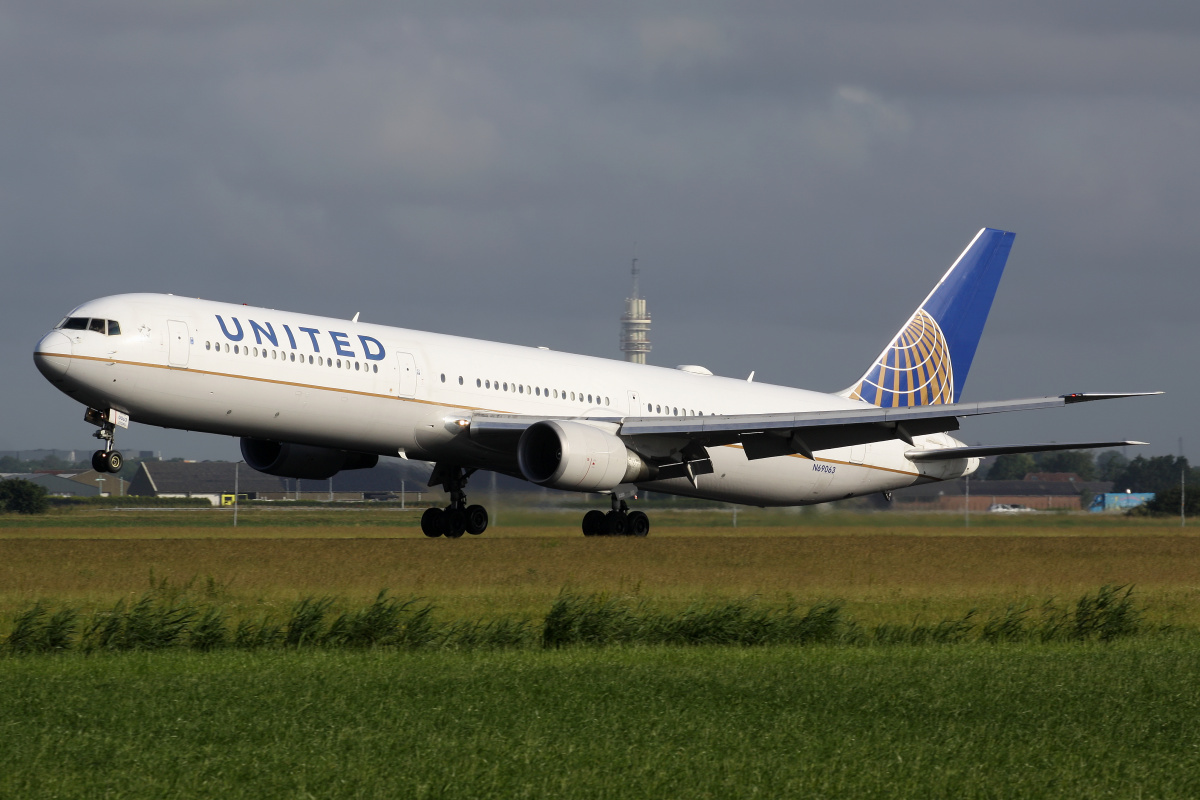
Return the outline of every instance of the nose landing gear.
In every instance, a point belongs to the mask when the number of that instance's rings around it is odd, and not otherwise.
[[[123,468],[123,456],[115,447],[115,430],[118,419],[124,419],[126,428],[128,418],[118,412],[105,413],[89,408],[85,414],[85,421],[98,426],[99,430],[93,433],[93,437],[99,439],[103,442],[103,448],[94,452],[91,458],[91,465],[94,470],[101,473],[117,473]]]

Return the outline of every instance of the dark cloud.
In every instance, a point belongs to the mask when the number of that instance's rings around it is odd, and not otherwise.
[[[0,398],[27,423],[0,434],[0,448],[85,445],[78,410],[39,379],[28,354],[39,333],[84,298],[132,290],[165,291],[336,315],[616,356],[616,321],[635,247],[654,318],[655,364],[704,363],[720,373],[833,390],[851,383],[976,231],[985,224],[1017,230],[1018,240],[967,391],[976,398],[1115,388],[1163,388],[1173,392],[1148,412],[1137,406],[991,422],[977,430],[996,439],[1142,435],[1164,451],[1196,433],[1185,406],[1196,381],[1197,244],[1191,229],[1199,213],[1200,13],[1182,4],[1005,4],[755,5],[606,4],[580,11],[551,4],[442,3],[434,10],[394,3],[44,3],[0,9],[0,234],[9,282],[3,361],[9,375]],[[129,437],[203,455],[229,446],[211,438],[138,431]]]

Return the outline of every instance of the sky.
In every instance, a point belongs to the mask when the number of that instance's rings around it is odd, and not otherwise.
[[[1151,443],[1126,454],[1200,454],[1200,427],[1190,401],[1200,389],[1196,303],[1200,287],[1200,7],[1176,2],[842,3],[254,2],[0,2],[0,254],[4,278],[0,349],[1,449],[95,448],[81,408],[41,378],[30,358],[36,340],[78,303],[109,294],[146,290],[245,303],[618,358],[618,324],[634,255],[653,319],[651,364],[702,364],[718,374],[834,392],[854,383],[978,230],[985,225],[1016,231],[1016,241],[962,399],[996,400],[1084,391],[1165,391],[1163,396],[965,421],[960,438],[973,444],[1137,438]],[[135,424],[117,436],[122,451],[160,450],[165,457],[235,458],[237,441]]]

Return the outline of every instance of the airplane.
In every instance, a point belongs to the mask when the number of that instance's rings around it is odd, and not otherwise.
[[[987,455],[1142,444],[1120,441],[969,446],[950,436],[963,417],[1037,409],[1158,392],[1065,395],[967,404],[959,400],[1015,234],[985,227],[975,237],[858,381],[841,392],[825,393],[716,376],[702,367],[686,365],[672,369],[359,322],[206,300],[147,293],[116,295],[84,302],[41,338],[34,350],[35,365],[56,388],[86,406],[85,418],[103,444],[91,461],[97,471],[118,472],[123,462],[114,434],[132,422],[238,437],[246,464],[272,476],[323,480],[342,470],[372,468],[382,455],[434,462],[430,483],[449,492],[449,505],[424,511],[420,528],[429,537],[481,534],[488,526],[488,510],[466,500],[467,479],[477,470],[495,471],[561,490],[609,495],[610,510],[591,509],[582,520],[584,535],[647,535],[650,519],[627,504],[642,490],[766,507],[815,504],[970,475]]]

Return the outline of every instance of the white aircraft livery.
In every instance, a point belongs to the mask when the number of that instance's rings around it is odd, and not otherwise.
[[[382,454],[435,462],[430,484],[444,486],[450,505],[425,511],[421,524],[425,535],[454,537],[482,533],[489,523],[486,508],[466,503],[465,486],[475,470],[493,470],[556,489],[610,494],[611,510],[591,509],[583,519],[584,535],[647,535],[648,516],[627,506],[639,489],[759,506],[806,505],[965,476],[987,455],[1141,443],[1118,441],[968,447],[950,436],[965,416],[1044,408],[1135,394],[1085,394],[966,404],[959,399],[1015,234],[983,228],[859,380],[847,389],[830,394],[714,376],[702,367],[663,368],[358,322],[161,294],[124,294],[87,301],[73,310],[35,345],[34,362],[50,383],[87,407],[85,417],[104,446],[91,459],[96,470],[116,472],[123,462],[114,440],[116,428],[138,423],[240,437],[243,457],[252,468],[276,476],[322,479],[342,470],[372,467]]]

